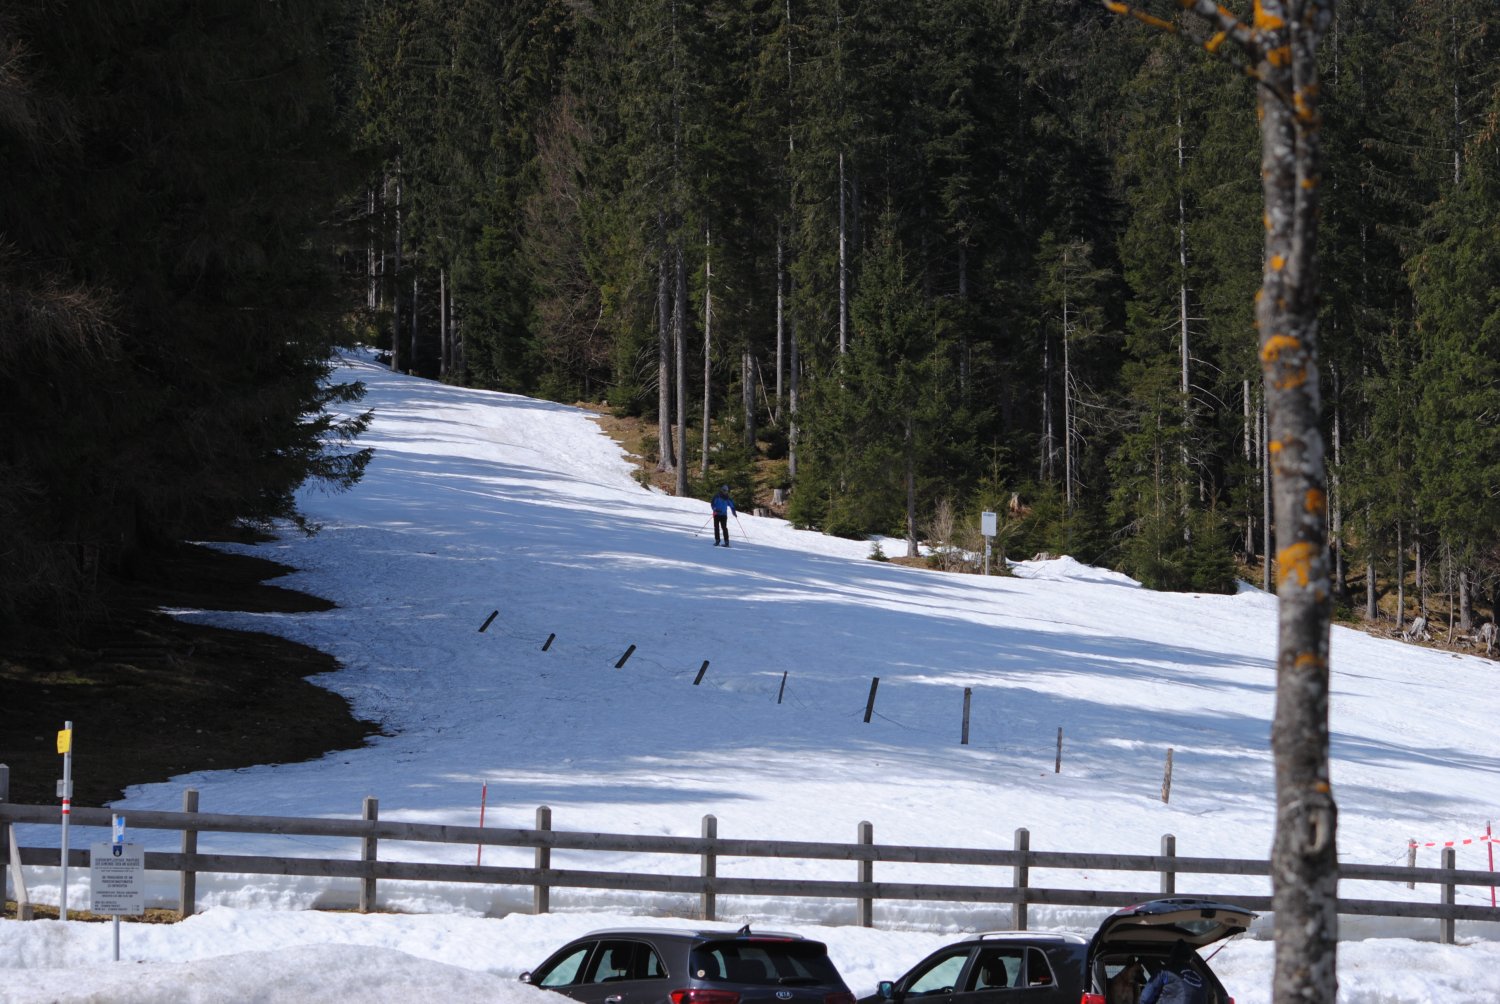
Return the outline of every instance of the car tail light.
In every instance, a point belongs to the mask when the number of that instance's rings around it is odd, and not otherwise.
[[[1102,995],[1090,993],[1082,993],[1080,1004],[1107,1004],[1106,997]]]
[[[824,995],[824,1004],[855,1004],[855,998],[853,994],[848,992],[835,992]]]
[[[699,988],[676,989],[669,993],[672,1004],[739,1004],[741,996],[738,992],[726,990]]]

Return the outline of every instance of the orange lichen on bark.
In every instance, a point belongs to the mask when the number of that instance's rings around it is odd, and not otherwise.
[[[1299,339],[1285,334],[1274,334],[1267,339],[1260,352],[1262,362],[1268,364],[1278,362],[1283,352],[1299,351],[1302,347]]]
[[[1312,563],[1316,551],[1310,542],[1300,541],[1280,550],[1277,555],[1277,574],[1278,586],[1295,576],[1298,586],[1305,588],[1310,584],[1312,576]]]
[[[1254,24],[1257,30],[1264,32],[1277,30],[1285,26],[1284,19],[1267,11],[1260,0],[1256,0],[1254,7]]]
[[[1276,271],[1280,271],[1284,268],[1286,259],[1282,254],[1277,254],[1272,256],[1269,262],[1270,268]]]
[[[1305,493],[1304,508],[1308,513],[1320,514],[1326,511],[1326,495],[1324,491],[1318,488],[1312,488]]]

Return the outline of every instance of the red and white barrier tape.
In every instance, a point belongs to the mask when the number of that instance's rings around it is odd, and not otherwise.
[[[1458,840],[1426,842],[1409,841],[1409,848],[1422,847],[1454,847],[1458,846],[1491,842],[1500,842],[1500,838],[1490,835],[1484,835],[1477,837]]]

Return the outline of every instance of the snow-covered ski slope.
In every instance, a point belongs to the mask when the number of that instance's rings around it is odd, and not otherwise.
[[[130,790],[120,809],[178,809],[183,787],[200,788],[203,812],[355,816],[365,795],[379,798],[381,818],[475,825],[487,783],[486,825],[528,827],[544,803],[559,829],[696,836],[705,813],[717,816],[720,836],[845,841],[868,819],[879,842],[1005,848],[1025,826],[1034,849],[1154,854],[1168,832],[1184,856],[1265,857],[1271,844],[1275,599],[1247,587],[1233,597],[1151,593],[1121,575],[1066,559],[1018,564],[1015,577],[956,576],[869,561],[870,547],[741,514],[733,549],[713,548],[706,502],[651,493],[585,410],[397,376],[359,355],[340,376],[365,380],[376,419],[364,441],[378,451],[363,482],[347,494],[305,493],[302,508],[323,530],[246,549],[301,570],[279,583],[333,599],[335,611],[296,615],[174,611],[183,618],[281,634],[336,655],[344,668],[321,679],[387,735],[312,762],[200,773]],[[1332,729],[1340,850],[1345,861],[1402,864],[1409,842],[1474,838],[1494,813],[1500,760],[1494,663],[1334,629]],[[264,948],[248,909],[349,904],[354,883],[251,876],[199,877],[199,906],[227,911],[175,928],[192,948],[161,948],[159,959],[199,958],[195,932],[226,923],[246,934],[235,943]],[[508,918],[488,935],[526,947],[458,964],[511,973],[540,960],[529,957],[606,913],[689,916],[696,902],[685,897],[554,889],[555,918]],[[392,942],[427,958],[450,958],[458,918],[529,911],[529,891],[383,882],[383,908],[451,916],[437,928],[391,929]],[[1009,909],[878,902],[877,926],[935,933],[1009,925]],[[720,917],[790,926],[851,923],[852,903],[719,898]],[[935,936],[894,960],[886,942],[824,931],[852,983],[897,975]],[[204,835],[203,850],[230,853],[353,853],[313,838]],[[721,861],[719,874],[853,879],[850,862]],[[697,860],[555,852],[553,866],[696,872]],[[960,868],[878,864],[877,880],[1008,883],[1010,877]],[[1035,885],[1150,889],[1154,877],[1032,870]],[[1269,891],[1262,879],[1188,875],[1178,889],[1227,897]],[[1345,935],[1432,938],[1436,923],[1345,919]],[[1240,1000],[1263,1000],[1270,947],[1240,950]],[[383,843],[381,857],[474,862],[475,848]],[[1031,926],[1091,931],[1100,911],[1031,907]],[[13,943],[37,965],[76,965],[80,933],[56,962],[19,924]],[[1345,883],[1347,896],[1434,898],[1431,888]],[[56,901],[55,870],[28,869],[33,898]],[[963,688],[972,688],[971,743],[959,745]],[[530,852],[489,848],[484,863],[530,863]],[[175,850],[175,836],[135,829],[130,840]],[[1175,751],[1170,804],[1159,800],[1166,749]],[[1486,868],[1485,844],[1462,848],[1460,867]],[[1456,977],[1474,999],[1500,1000],[1500,988],[1476,992],[1473,975]],[[56,842],[55,828],[27,827],[22,843]],[[1453,970],[1457,955],[1411,962],[1419,968]],[[87,902],[86,874],[73,872],[72,902]],[[880,680],[872,721],[862,721],[873,677]],[[176,883],[158,880],[156,895],[175,906]],[[1459,925],[1466,938],[1493,936],[1491,925]],[[1419,999],[1381,996],[1378,977],[1358,1001]],[[1061,773],[1053,772],[1058,728],[1065,734]],[[1459,902],[1488,903],[1488,894],[1465,888]],[[1228,980],[1237,966],[1228,953],[1215,963]]]

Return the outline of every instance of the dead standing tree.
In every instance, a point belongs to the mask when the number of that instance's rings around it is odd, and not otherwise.
[[[1256,321],[1270,427],[1269,448],[1274,476],[1279,619],[1276,708],[1272,739],[1276,770],[1277,828],[1271,857],[1276,954],[1273,999],[1278,1004],[1332,1002],[1336,995],[1337,900],[1336,811],[1328,771],[1328,662],[1331,597],[1324,462],[1316,356],[1318,285],[1316,242],[1321,165],[1317,46],[1332,22],[1334,0],[1255,0],[1249,23],[1213,0],[1175,0],[1175,6],[1188,13],[1181,22],[1153,15],[1145,6],[1103,0],[1106,9],[1187,38],[1214,54],[1228,46],[1256,81],[1266,233],[1262,287],[1257,295]]]

